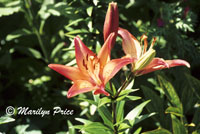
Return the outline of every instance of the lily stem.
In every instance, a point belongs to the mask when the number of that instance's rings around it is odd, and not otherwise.
[[[119,90],[114,97],[116,99],[118,97],[122,90],[124,90],[128,85],[131,81],[132,80],[135,78],[134,74],[131,72],[128,77],[124,82]]]
[[[30,8],[31,8],[30,2],[32,1],[28,0],[24,0],[26,11],[27,9],[27,13],[25,10],[26,19],[28,23],[30,26],[31,27],[32,27],[33,32],[36,36],[38,40],[39,44],[44,55],[45,62],[48,62],[48,57],[47,52],[46,50],[40,34],[38,29],[37,28],[33,23],[34,22],[34,18],[32,12]]]
[[[113,124],[114,130],[114,134],[118,134],[118,129],[116,125],[115,126],[116,122],[116,104],[115,100],[112,100],[112,110]]]

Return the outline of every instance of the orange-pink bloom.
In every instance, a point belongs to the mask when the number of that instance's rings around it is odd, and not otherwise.
[[[179,59],[171,60],[165,60],[161,58],[155,58],[155,51],[153,48],[153,46],[156,40],[155,37],[151,45],[147,51],[148,44],[147,41],[147,36],[145,35],[142,36],[141,39],[144,43],[143,45],[131,34],[126,30],[121,28],[119,28],[118,31],[119,36],[122,38],[122,46],[124,51],[126,55],[126,57],[130,57],[133,58],[132,69],[133,73],[137,76],[149,73],[154,71],[159,70],[166,68],[169,68],[177,66],[187,66],[189,69],[190,65],[187,61]]]
[[[108,81],[125,65],[129,64],[132,62],[131,58],[126,58],[116,59],[110,60],[111,43],[114,38],[114,33],[111,33],[105,42],[97,56],[92,51],[88,49],[80,39],[79,37],[75,37],[74,41],[75,47],[76,60],[77,64],[78,67],[73,67],[57,64],[52,64],[48,65],[49,67],[64,76],[73,81],[73,85],[72,86],[69,90],[67,96],[69,98],[79,94],[91,91],[94,91],[94,94],[104,94],[108,96],[110,95],[105,90],[105,86]]]

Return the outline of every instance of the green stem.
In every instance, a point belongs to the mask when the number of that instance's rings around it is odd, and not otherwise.
[[[44,55],[45,61],[46,62],[48,63],[48,57],[47,52],[45,48],[40,34],[37,28],[33,23],[34,22],[34,18],[30,8],[30,4],[29,6],[30,1],[24,0],[25,6],[26,10],[27,8],[27,13],[25,10],[25,13],[27,17],[26,17],[28,22],[34,33],[37,37],[39,44]]]
[[[114,120],[112,120],[114,128],[114,134],[117,134],[118,133],[118,129],[116,125],[115,127],[116,121],[116,107],[115,98],[114,100],[111,96],[112,104],[112,119]],[[115,94],[114,91],[113,86],[112,88],[112,84],[109,80],[109,85],[111,90],[113,94]]]
[[[118,129],[116,125],[115,126],[116,122],[116,104],[115,100],[112,100],[112,114],[113,122],[114,130],[114,134],[118,134]]]
[[[45,48],[42,40],[38,30],[36,30],[38,29],[34,27],[34,30],[38,40],[43,53],[45,58],[45,60],[48,64],[48,56]]]
[[[135,78],[134,74],[131,72],[128,77],[124,82],[123,84],[117,93],[114,97],[116,99],[118,97],[122,90],[124,90],[128,85],[131,81],[131,80]]]

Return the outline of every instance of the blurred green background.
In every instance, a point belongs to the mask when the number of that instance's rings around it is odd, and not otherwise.
[[[0,0],[0,116],[4,116],[6,107],[11,106],[16,108],[22,106],[28,107],[31,109],[37,109],[41,107],[48,110],[52,110],[54,106],[59,106],[64,109],[74,109],[75,112],[73,116],[59,115],[54,116],[48,115],[43,117],[35,115],[36,116],[12,115],[15,121],[3,124],[0,123],[0,132],[8,134],[20,134],[25,133],[42,134],[65,133],[74,134],[79,132],[74,130],[71,126],[81,124],[75,118],[79,117],[96,121],[102,121],[96,112],[94,113],[95,108],[87,102],[83,102],[80,98],[92,98],[91,92],[74,97],[70,99],[66,98],[67,91],[72,84],[71,81],[48,68],[48,63],[53,63],[64,64],[72,66],[76,64],[74,49],[73,38],[78,35],[89,48],[97,53],[103,43],[103,26],[108,4],[111,0],[103,1],[105,0]],[[142,76],[136,78],[134,88],[141,88],[135,94],[142,97],[142,100],[126,104],[126,108],[125,112],[145,100],[152,99],[143,112],[145,113],[156,112],[157,114],[135,126],[133,130],[142,127],[142,132],[149,131],[161,127],[166,129],[176,134],[180,134],[175,129],[174,123],[181,124],[186,133],[200,134],[200,37],[200,0],[129,0],[123,1],[117,0],[119,11],[119,26],[129,30],[135,37],[139,38],[142,34],[147,33],[149,43],[153,37],[157,37],[155,48],[157,52],[156,56],[166,59],[183,59],[187,61],[191,64],[191,68],[179,67],[164,70]],[[173,97],[177,97],[180,102],[182,113],[178,113],[177,118],[173,118],[172,111],[166,109],[173,105]],[[119,58],[124,55],[122,50],[120,37],[112,50],[112,58]],[[125,78],[119,72],[113,80],[118,82],[118,88]],[[173,90],[176,94],[172,97],[163,92],[164,88]]]

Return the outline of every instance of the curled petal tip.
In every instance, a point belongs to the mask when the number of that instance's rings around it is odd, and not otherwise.
[[[49,64],[48,67],[51,68],[52,68],[53,64]]]
[[[52,69],[56,68],[58,65],[59,64],[49,64],[48,67]]]
[[[71,92],[67,92],[67,98],[69,99],[75,96],[75,94],[74,96]]]
[[[177,60],[166,60],[166,61],[169,66],[170,67],[181,66],[185,66],[189,68],[190,68],[190,65],[187,61],[179,59],[175,59]]]

